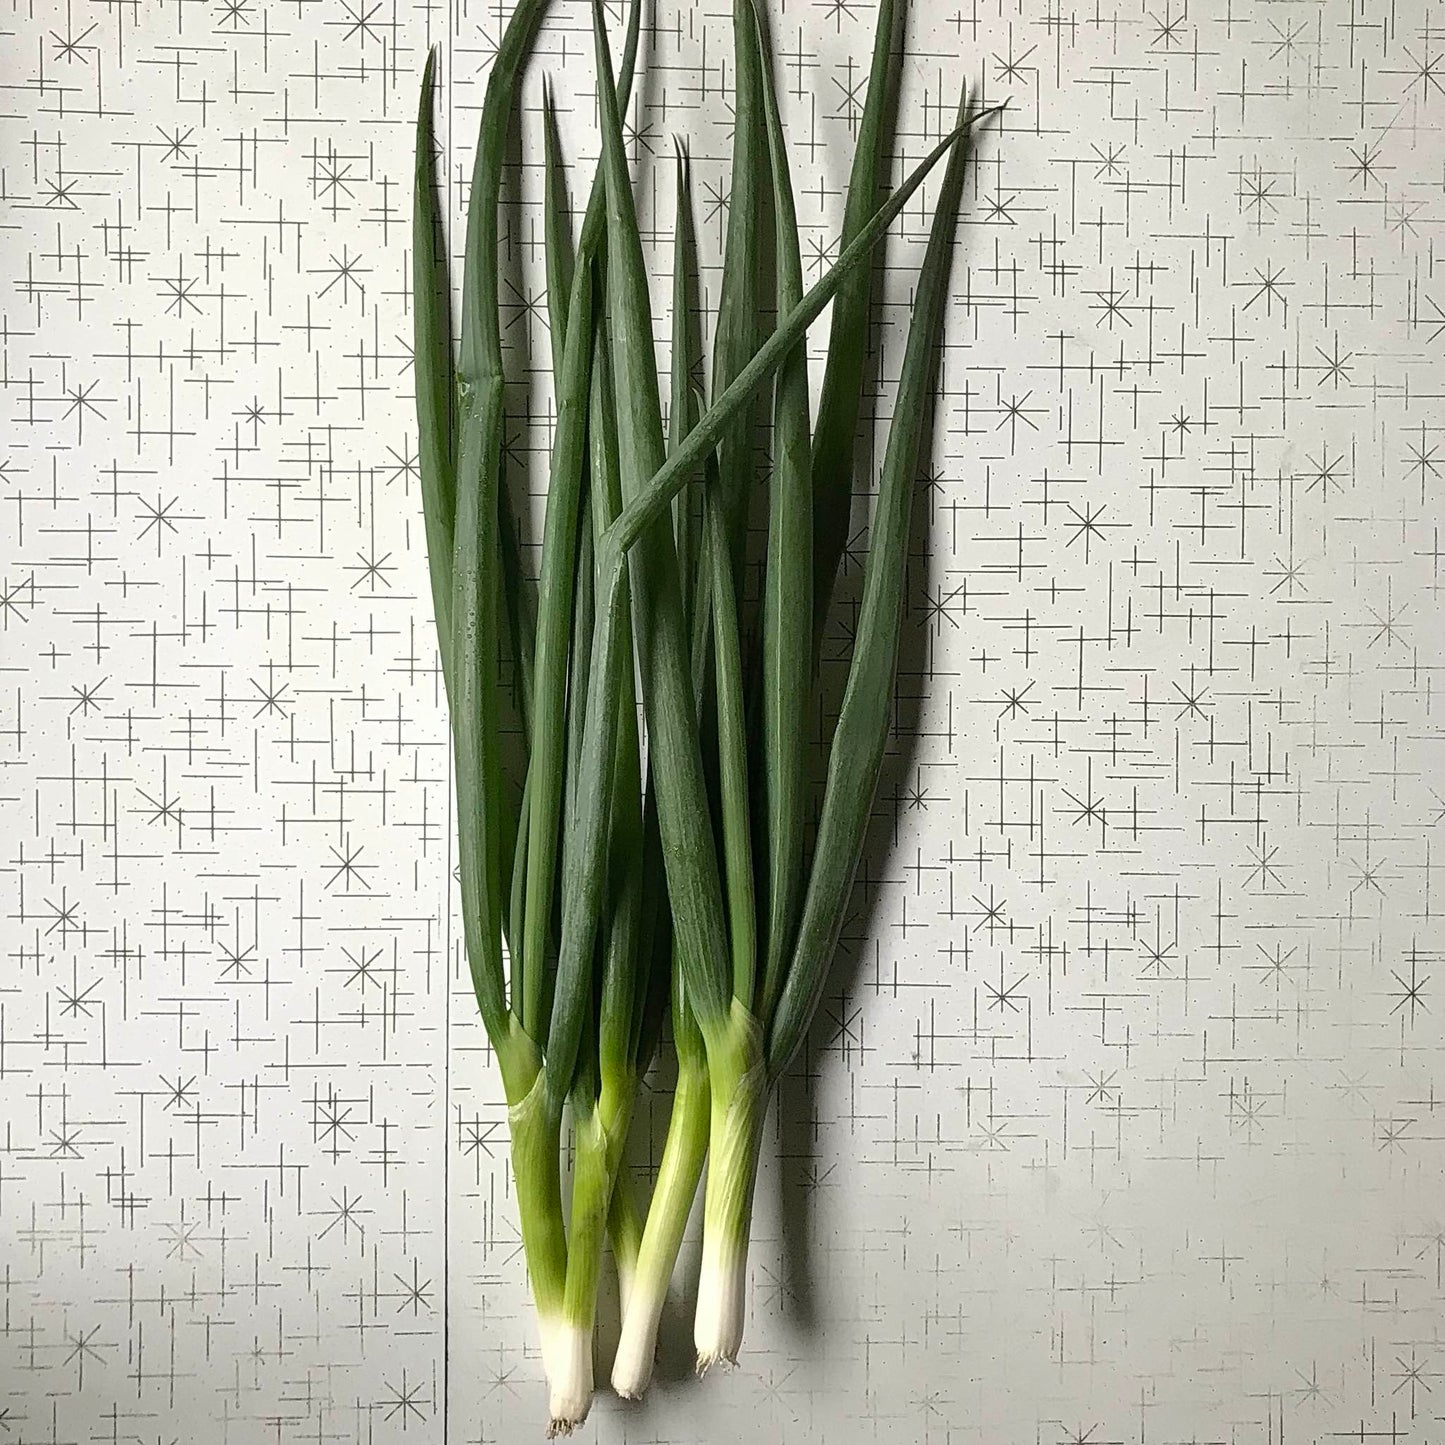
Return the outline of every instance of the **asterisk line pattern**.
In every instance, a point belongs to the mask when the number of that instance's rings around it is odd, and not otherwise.
[[[589,1438],[602,1442],[979,1445],[1343,1442],[1438,1440],[1445,1392],[1445,622],[1445,6],[1387,0],[930,0],[909,5],[893,181],[950,126],[963,76],[1008,110],[978,133],[958,234],[934,433],[919,466],[893,735],[825,997],[767,1136],[751,1260],[751,1322],[739,1371],[685,1388],[687,1315],[670,1319],[657,1398],[635,1410],[599,1396]],[[454,258],[483,90],[512,1],[410,7],[378,0],[38,0],[7,11],[0,146],[0,1442],[498,1443],[537,1439],[542,1385],[508,1165],[508,1112],[472,999],[457,910],[449,730],[424,550],[411,331],[412,120],[424,54],[439,46],[438,146]],[[525,75],[501,218],[500,328],[510,365],[506,477],[534,561],[552,425],[538,102],[550,72],[578,209],[598,150],[586,0],[555,0]],[[655,286],[655,335],[669,334],[672,135],[691,146],[703,334],[714,330],[734,120],[731,4],[654,0],[626,139]],[[849,162],[866,101],[876,0],[766,0],[809,280],[836,259]],[[853,513],[810,718],[821,737],[843,694],[870,543],[870,516],[935,182],[901,214],[878,265]],[[643,1197],[668,1124],[665,1087],[639,1097],[628,1160]]]

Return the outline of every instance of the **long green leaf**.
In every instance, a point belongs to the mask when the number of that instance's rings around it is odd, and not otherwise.
[[[866,833],[889,730],[902,612],[910,520],[921,443],[936,386],[940,341],[959,204],[970,151],[960,146],[951,156],[942,182],[918,283],[873,520],[853,657],[833,742],[811,874],[799,934],[767,1042],[768,1071],[773,1078],[783,1071],[799,1046],[822,995]],[[960,102],[960,118],[966,118],[966,99]]]
[[[507,619],[507,632],[514,669],[514,688],[522,732],[523,754],[530,746],[534,682],[533,669],[537,608],[536,585],[526,572],[521,559],[521,537],[516,515],[509,501],[504,479],[498,479],[498,507],[502,594]]]
[[[594,524],[589,497],[584,498],[582,515],[579,522],[577,581],[572,628],[572,650],[569,662],[567,702],[567,767],[568,787],[566,809],[569,813],[575,808],[585,721],[592,641],[595,624],[595,575]]]
[[[725,1022],[729,974],[719,874],[709,829],[699,826],[707,812],[690,677],[690,642],[683,623],[676,553],[665,515],[641,535],[630,564],[634,627],[649,726],[649,744],[675,932],[694,977],[694,1007],[704,1032]],[[608,204],[608,306],[613,348],[624,497],[631,499],[664,462],[664,445],[647,273],[627,171],[619,110],[614,96],[602,85],[603,154]],[[593,26],[600,73],[608,73],[608,51],[600,0],[593,0]]]
[[[555,102],[551,84],[546,82],[543,91],[544,131],[544,216],[543,229],[549,329],[554,379],[560,378],[564,368],[567,304],[573,281],[574,262],[568,216],[564,165],[561,158]]]
[[[562,811],[562,767],[565,742],[569,627],[576,576],[578,513],[587,470],[587,419],[594,337],[595,258],[604,234],[604,186],[599,168],[566,294],[563,285],[568,270],[556,176],[546,233],[557,415],[553,441],[540,573],[532,750],[537,775],[528,816],[528,873],[524,913],[522,1023],[534,1040],[551,1039],[551,997],[554,981],[548,965],[548,935],[551,927]],[[640,24],[640,0],[634,0],[629,18],[628,41],[618,86],[624,96],[630,93]]]
[[[502,592],[513,671],[513,691],[521,734],[515,740],[523,783],[520,792],[509,775],[502,778],[499,804],[501,861],[499,878],[516,880],[519,857],[525,870],[526,779],[529,775],[533,703],[533,664],[536,629],[536,588],[523,569],[517,522],[503,482],[499,483],[498,518]],[[513,985],[510,997],[514,1011],[520,994],[522,914],[513,906],[502,916],[503,931],[511,962]],[[503,727],[499,709],[498,726]]]
[[[603,703],[615,707],[618,716],[613,766],[611,812],[608,837],[609,901],[603,928],[601,1001],[599,1017],[599,1060],[605,1081],[631,1075],[637,1018],[646,990],[646,979],[639,977],[647,960],[643,953],[643,830],[641,760],[634,680],[630,670],[624,668],[616,698]],[[612,521],[621,509],[621,480],[615,399],[605,327],[599,337],[598,358],[592,391],[592,473],[594,480],[594,513],[601,530]],[[624,623],[623,651],[630,651]]]
[[[654,787],[649,778],[644,802],[643,821],[644,957],[646,961],[646,988],[641,1008],[636,1011],[636,1028],[632,1044],[632,1054],[639,1081],[643,1077],[657,1050],[669,997],[673,934],[666,892],[666,879]]]
[[[574,1064],[583,1052],[587,1018],[596,1006],[592,963],[599,943],[606,949],[608,889],[615,877],[609,866],[609,835],[619,774],[618,757],[624,734],[625,710],[619,700],[632,697],[632,632],[628,608],[629,588],[624,568],[604,568],[598,553],[596,605],[581,743],[576,756],[576,783],[567,817],[562,879],[563,918],[547,1051],[548,1087],[559,1100],[573,1085]],[[612,415],[602,409],[599,390],[610,387],[610,354],[605,321],[599,320],[593,332],[593,376],[590,393],[594,424],[589,430],[595,484],[590,496],[595,543],[614,519],[621,486],[613,483],[619,468]],[[570,322],[577,325],[578,310],[574,308]]]
[[[629,596],[624,567],[605,563],[606,551],[597,552],[596,611],[589,664],[584,684],[588,703],[575,759],[576,783],[573,808],[569,809],[563,858],[563,919],[547,1049],[549,1091],[558,1104],[567,1092],[592,994],[592,961],[602,919],[607,882],[606,835],[611,816],[619,711],[596,700],[616,698],[631,667],[631,629],[626,617]],[[577,292],[584,270],[590,273],[607,237],[607,187],[604,163],[600,160],[583,226],[568,313],[569,324],[575,322],[583,299]],[[618,109],[627,103],[640,31],[640,0],[634,0],[630,10],[618,91],[601,82],[611,72],[605,54],[599,55],[599,92]],[[609,517],[593,512],[599,539]],[[588,326],[592,326],[590,283],[586,301]],[[581,681],[574,670],[574,688]]]
[[[669,422],[668,449],[679,446],[696,420],[697,413],[693,374],[700,357],[693,303],[693,285],[696,274],[696,246],[692,220],[690,162],[686,147],[678,140],[676,148],[675,203],[672,291]],[[685,487],[674,501],[674,527],[679,573],[683,583],[684,619],[690,627],[694,589],[687,582],[694,575],[698,553],[698,509],[693,487]]]
[[[511,981],[512,997],[519,997],[521,989],[520,941],[523,933],[526,869],[527,837],[526,829],[518,828],[509,872],[510,880],[509,910],[506,931],[512,966]],[[529,771],[523,785],[519,814],[523,818],[527,817],[531,790],[531,775]]]
[[[670,363],[669,452],[678,450],[692,430],[704,405],[696,377],[701,371],[701,340],[696,320],[698,261],[692,210],[690,157],[684,142],[677,141],[672,306],[672,341]],[[701,705],[704,670],[709,674],[712,605],[707,548],[703,546],[703,510],[707,488],[696,473],[674,500],[674,522],[685,619],[689,630],[695,700]],[[672,933],[670,912],[663,908],[658,915],[654,968],[654,996],[639,1046],[639,1060],[647,1061],[662,1024],[663,1005],[670,996],[674,1045],[681,1069],[705,1077],[705,1057],[702,1039],[688,1002]],[[656,789],[649,789],[647,814],[649,853],[665,891],[660,832],[656,825]],[[705,770],[708,762],[708,732],[699,718]],[[716,467],[716,453],[707,458],[709,467]]]
[[[760,345],[761,189],[757,182],[768,164],[762,117],[762,61],[749,0],[733,0],[734,64],[734,126],[725,251],[713,353],[713,396],[720,396],[745,367]],[[743,407],[718,439],[718,467],[724,518],[733,566],[735,595],[741,596],[743,555],[759,418],[752,407]]]
[[[442,231],[436,169],[436,147],[433,121],[436,50],[428,52],[421,88],[416,131],[413,213],[413,347],[421,487],[433,605],[444,674],[450,684],[452,557],[455,504],[454,440],[452,418],[454,375],[451,336],[450,295],[443,256],[437,244]]]
[[[690,156],[684,141],[675,141],[675,218],[673,256],[668,447],[675,451],[696,422],[701,400],[696,381],[702,358],[697,312],[698,262],[692,212]],[[644,859],[650,959],[649,993],[641,1015],[634,1051],[640,1075],[657,1048],[671,987],[673,940],[671,913],[667,906],[665,873],[655,787],[649,774],[644,813]],[[701,487],[695,479],[673,499],[674,525],[685,624],[690,630],[697,590],[687,580],[701,570]]]
[[[813,442],[812,475],[815,511],[814,556],[814,648],[818,645],[849,531],[855,455],[875,266],[856,269],[839,288],[832,311],[829,342]],[[895,44],[903,22],[904,7],[893,0],[880,0],[867,92],[855,148],[843,220],[841,245],[846,247],[874,211],[882,174],[892,149],[892,127],[902,52]]]
[[[763,788],[766,813],[766,923],[759,1017],[769,1018],[801,905],[806,817],[806,731],[812,636],[800,620],[809,616],[812,604],[813,511],[807,344],[801,340],[779,366],[774,384],[773,451],[762,631]],[[772,183],[779,316],[787,315],[803,298],[803,281],[794,198],[772,70],[758,0],[751,0],[763,71],[762,88]]]
[[[452,705],[458,811],[459,873],[467,955],[481,1016],[494,1045],[509,1033],[501,963],[504,833],[497,689],[499,651],[501,456],[504,423],[504,385],[498,305],[498,205],[505,146],[514,106],[516,83],[533,31],[546,6],[546,0],[520,0],[500,41],[486,89],[468,208],[460,352],[457,371],[458,437],[452,609],[454,683]]]
[[[584,500],[579,526],[577,577],[572,624],[572,646],[568,664],[566,707],[566,789],[561,836],[562,855],[561,868],[564,879],[570,866],[569,851],[575,844],[575,835],[565,823],[579,808],[578,793],[581,782],[581,760],[585,731],[593,638],[596,625],[594,524],[589,493]],[[560,889],[553,903],[553,919],[560,939],[562,915]]]
[[[721,491],[710,476],[704,499],[703,535],[706,564],[711,581],[713,658],[718,762],[718,793],[731,964],[731,997],[747,1008],[752,1007],[757,959],[756,917],[748,785],[746,712],[743,693],[740,621],[735,598]]]
[[[519,1016],[523,1027],[536,1042],[548,1037],[550,1004],[546,946],[550,927],[563,789],[566,736],[566,697],[570,625],[572,621],[579,520],[586,467],[588,404],[593,346],[591,327],[591,270],[579,270],[574,288],[577,304],[571,305],[556,392],[557,415],[552,448],[540,572],[531,763],[527,883],[522,954],[524,964]]]
[[[612,563],[604,547],[595,570],[599,582],[582,741],[578,756],[575,806],[567,820],[567,843],[563,850],[562,925],[547,1047],[547,1086],[552,1106],[559,1109],[570,1089],[582,1031],[592,999],[592,961],[601,920],[607,881],[606,834],[611,811],[618,712],[604,701],[618,694],[625,668],[631,665],[625,626],[627,596],[625,567]]]

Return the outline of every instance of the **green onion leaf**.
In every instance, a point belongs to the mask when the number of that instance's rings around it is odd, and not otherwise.
[[[499,44],[487,85],[468,207],[460,351],[457,371],[458,429],[452,599],[453,665],[452,717],[455,743],[460,886],[467,955],[481,1016],[494,1045],[509,1032],[501,963],[502,869],[506,823],[503,813],[497,690],[500,559],[501,454],[504,423],[504,385],[498,305],[498,202],[506,139],[512,116],[517,74],[547,0],[520,0]],[[508,1084],[509,1099],[516,1097],[517,1084]]]
[[[710,474],[704,501],[704,542],[707,567],[711,581],[712,625],[721,824],[732,971],[730,996],[751,1008],[756,966],[756,921],[747,765],[748,745],[742,678],[741,636],[721,493]]]
[[[733,0],[734,62],[733,142],[725,250],[713,354],[712,394],[718,397],[745,367],[760,345],[761,189],[755,181],[767,165],[767,145],[762,122],[762,61],[748,0]],[[733,567],[735,596],[741,596],[742,566],[758,419],[751,405],[739,412],[718,438],[719,476],[725,525]]]
[[[548,80],[543,90],[544,134],[544,218],[543,227],[548,316],[554,380],[562,375],[568,299],[572,284],[574,269],[564,168],[561,156],[554,96]]]
[[[563,792],[569,635],[572,622],[580,510],[585,474],[593,338],[591,328],[591,268],[578,268],[555,396],[557,413],[553,440],[540,572],[530,782],[528,860],[520,1021],[530,1036],[539,1041],[548,1036],[550,999],[547,954]]]
[[[822,994],[866,832],[889,729],[903,601],[910,518],[920,449],[936,385],[939,347],[958,210],[969,152],[962,146],[954,151],[946,168],[920,273],[872,526],[853,659],[833,741],[811,875],[797,942],[767,1042],[768,1071],[774,1079],[784,1070],[800,1044]],[[966,100],[960,101],[960,121],[967,121]]]
[[[759,1004],[760,1017],[769,1017],[801,905],[807,781],[806,720],[811,659],[811,633],[800,621],[812,614],[813,511],[808,371],[805,339],[799,341],[779,366],[774,385],[773,452],[763,610],[762,655],[763,788],[766,817],[766,907],[764,967]],[[802,300],[803,284],[796,212],[771,63],[763,38],[759,0],[751,0],[759,51],[763,56],[762,91],[773,185],[778,315],[786,315]]]
[[[854,462],[875,267],[858,268],[840,286],[833,306],[826,363],[813,442],[812,468],[815,514],[814,559],[814,644],[817,648],[849,530],[854,476]],[[901,54],[896,48],[904,7],[893,0],[880,0],[868,85],[856,143],[843,220],[841,243],[846,248],[875,208],[882,171],[890,154]]]
[[[454,441],[452,407],[455,383],[451,342],[450,290],[446,282],[445,261],[438,244],[442,229],[436,169],[436,147],[433,121],[436,49],[429,51],[423,75],[416,131],[413,228],[414,371],[419,443],[418,448],[424,518],[434,611],[444,674],[450,682],[452,557],[455,504]]]
[[[547,963],[561,820],[569,629],[572,617],[579,508],[587,465],[587,421],[594,332],[594,262],[605,234],[605,188],[600,167],[595,178],[575,265],[566,258],[558,167],[550,162],[551,220],[545,226],[557,413],[544,527],[536,656],[537,692],[532,747],[539,773],[528,816],[528,878],[524,913],[522,1023],[534,1039],[550,1038],[552,977]],[[633,0],[619,85],[623,105],[631,89],[640,27],[641,0]],[[570,1081],[558,1078],[553,1085],[565,1090]]]
[[[700,345],[695,320],[694,293],[697,270],[696,244],[692,220],[689,155],[681,140],[676,143],[675,218],[673,260],[668,450],[675,450],[694,424],[697,412],[694,376],[700,365]],[[693,487],[685,487],[674,501],[674,527],[685,624],[690,627],[695,589],[688,585],[695,572],[699,548],[699,510]]]
[[[694,975],[695,1006],[701,1028],[725,1020],[728,970],[720,882],[707,819],[706,800],[691,689],[689,639],[683,627],[677,562],[670,525],[665,525],[670,497],[650,528],[641,531],[631,563],[634,628],[649,722],[649,744],[676,936]],[[662,423],[647,274],[628,176],[618,106],[604,85],[602,92],[603,153],[608,205],[608,296],[615,374],[624,497],[631,499],[664,462]],[[607,42],[599,0],[593,0],[593,24],[599,71],[607,71]]]
[[[640,746],[634,679],[630,670],[624,668],[616,697],[610,704],[617,710],[608,852],[611,879],[603,933],[603,969],[599,1023],[599,1057],[604,1083],[631,1074],[638,1012],[647,987],[640,973],[649,959],[642,950],[642,898],[643,832]],[[617,419],[605,328],[600,334],[592,394],[592,473],[594,480],[594,509],[600,528],[610,524],[622,507]],[[624,649],[630,651],[630,629],[621,625]]]

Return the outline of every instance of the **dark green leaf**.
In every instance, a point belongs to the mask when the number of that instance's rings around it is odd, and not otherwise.
[[[811,632],[801,621],[812,613],[813,512],[808,372],[805,340],[800,340],[779,366],[774,385],[773,448],[762,628],[762,711],[766,884],[764,965],[757,1007],[760,1018],[769,1018],[800,908],[806,815],[806,722],[811,665]],[[760,7],[752,0],[762,66],[762,93],[772,184],[779,317],[788,315],[803,298],[803,282],[795,206],[770,57],[765,48]]]
[[[938,354],[958,210],[969,151],[962,145],[949,157],[918,282],[872,527],[852,663],[834,737],[813,862],[798,938],[767,1042],[769,1075],[781,1074],[801,1042],[822,995],[866,832],[889,730],[902,611],[911,510],[921,444],[936,385]]]
[[[691,687],[689,639],[683,623],[676,555],[666,505],[650,529],[642,529],[631,563],[633,620],[649,728],[649,745],[676,937],[693,979],[694,1010],[703,1031],[725,1022],[729,972],[718,867],[709,829],[700,825],[707,812]],[[608,306],[615,373],[624,498],[630,500],[663,463],[664,447],[648,280],[627,171],[620,116],[615,99],[602,87],[603,152],[608,204]],[[601,73],[606,73],[607,44],[599,0],[593,0],[593,23]]]
[[[854,462],[875,267],[859,267],[840,285],[833,307],[826,363],[813,442],[812,474],[815,504],[814,565],[814,648],[819,640],[849,531],[854,473]],[[873,212],[891,145],[901,53],[895,45],[905,9],[893,0],[880,0],[869,79],[845,205],[841,242],[845,248]]]
[[[454,383],[449,289],[443,255],[438,244],[443,229],[438,196],[433,118],[436,49],[429,52],[423,76],[416,131],[413,226],[413,267],[414,379],[418,426],[421,487],[434,611],[444,673],[450,670],[452,557],[455,504],[454,440],[452,410]]]
[[[760,278],[762,247],[761,187],[756,182],[769,164],[762,115],[762,61],[749,0],[733,0],[734,63],[733,140],[726,240],[713,353],[712,395],[718,398],[747,365],[761,343]],[[741,595],[742,565],[759,417],[753,405],[742,407],[718,437],[718,469],[724,520],[733,566],[735,595]]]
[[[458,429],[452,599],[453,659],[452,719],[455,744],[461,903],[468,961],[483,1021],[494,1044],[509,1031],[502,978],[501,937],[504,910],[502,870],[506,849],[497,693],[499,650],[501,464],[504,388],[498,309],[498,201],[506,140],[514,108],[516,82],[533,31],[547,0],[520,0],[499,45],[486,88],[468,209],[458,386]]]

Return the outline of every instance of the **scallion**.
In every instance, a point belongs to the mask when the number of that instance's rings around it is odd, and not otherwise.
[[[953,220],[961,185],[967,115],[884,204],[874,205],[892,75],[893,0],[884,1],[840,257],[807,293],[768,46],[756,0],[734,0],[738,80],[732,196],[710,406],[698,404],[688,167],[679,147],[670,404],[665,444],[647,271],[621,135],[640,30],[641,0],[632,0],[621,72],[614,85],[600,0],[592,0],[603,150],[574,255],[553,92],[543,88],[544,239],[556,411],[537,583],[522,573],[523,538],[502,474],[505,382],[498,304],[500,173],[521,72],[547,0],[517,0],[488,77],[469,199],[459,347],[454,360],[432,130],[435,57],[427,59],[416,131],[413,261],[417,414],[427,552],[454,750],[463,938],[474,990],[507,1096],[521,1233],[548,1374],[550,1433],[570,1433],[591,1404],[593,1334],[604,1239],[611,1234],[625,1312],[612,1383],[624,1395],[647,1387],[661,1312],[706,1152],[711,1151],[695,1334],[700,1368],[738,1352],[753,1184],[769,1096],[815,1009],[854,872],[888,727],[912,479],[933,383]],[[869,549],[860,625],[811,858],[806,843],[806,718],[816,631],[836,567],[833,515],[850,497],[871,251],[934,164],[950,157],[922,271]],[[657,1045],[669,992],[678,1077],[662,1161],[644,1226],[620,1163],[637,1090]],[[773,383],[768,534],[755,658],[742,612],[741,568],[762,398]],[[822,414],[810,427],[806,330],[837,294]],[[515,666],[523,772],[510,779],[502,757],[502,676],[507,659]],[[762,220],[772,215],[776,324],[764,327]],[[573,1127],[570,1224],[562,1211],[563,1122]]]

